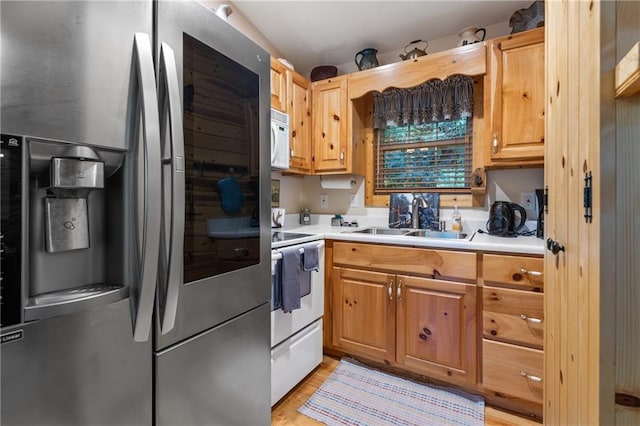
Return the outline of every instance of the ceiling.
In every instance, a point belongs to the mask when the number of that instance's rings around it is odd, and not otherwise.
[[[457,34],[460,29],[470,26],[480,27],[507,21],[517,9],[529,7],[533,0],[519,1],[437,1],[433,0],[411,1],[330,1],[318,0],[278,1],[236,0],[232,2],[274,46],[302,73],[306,73],[314,67],[321,64],[340,65],[353,61],[355,54],[365,48],[373,47],[382,53],[400,49],[413,40],[420,39],[429,41]]]

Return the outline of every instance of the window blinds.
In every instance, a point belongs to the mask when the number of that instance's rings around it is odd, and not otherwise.
[[[405,89],[389,89],[381,93],[375,92],[373,98],[373,123],[376,130],[375,193],[441,190],[455,191],[471,188],[472,148],[472,125],[473,101],[473,78],[456,74],[444,80],[431,80],[416,87]]]

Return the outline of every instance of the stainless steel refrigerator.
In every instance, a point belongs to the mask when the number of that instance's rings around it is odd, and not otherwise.
[[[55,2],[1,1],[1,89],[0,124],[3,151],[0,158],[2,263],[0,356],[1,390],[0,422],[4,425],[238,425],[270,423],[270,334],[269,319],[270,276],[269,55],[197,1],[137,1],[117,2],[83,1]]]

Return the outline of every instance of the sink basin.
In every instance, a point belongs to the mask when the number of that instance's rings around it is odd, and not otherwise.
[[[346,231],[344,232],[360,233],[364,234],[381,235],[405,235],[410,230],[406,229],[387,228],[379,227],[371,227],[352,231]]]
[[[468,239],[472,236],[466,233],[461,233],[449,231],[436,231],[421,229],[413,230],[405,234],[407,236],[411,236],[429,238],[436,238],[453,239],[464,240]]]

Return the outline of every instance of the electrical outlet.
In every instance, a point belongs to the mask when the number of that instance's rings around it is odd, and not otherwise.
[[[521,195],[521,203],[525,210],[532,210],[532,211],[536,210],[536,200],[535,193],[533,192],[522,192]]]
[[[324,209],[328,208],[328,194],[321,194],[320,197],[320,208]]]

